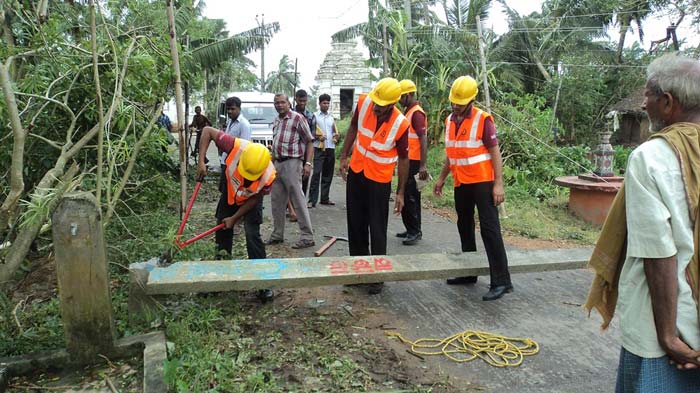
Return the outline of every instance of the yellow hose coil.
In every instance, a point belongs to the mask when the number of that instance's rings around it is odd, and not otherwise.
[[[442,339],[424,338],[413,341],[406,339],[398,332],[385,332],[386,336],[398,338],[401,342],[410,344],[412,353],[420,355],[443,355],[456,362],[467,362],[479,357],[490,365],[496,367],[515,367],[522,364],[524,356],[536,355],[539,351],[539,346],[534,340],[527,338],[513,338],[476,330],[467,330]]]

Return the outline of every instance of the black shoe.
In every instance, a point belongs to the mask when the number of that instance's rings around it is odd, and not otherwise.
[[[322,201],[319,203],[323,205],[327,205],[334,206],[335,204],[335,202],[328,200],[326,201]]]
[[[410,234],[402,241],[403,245],[413,245],[417,244],[418,241],[422,239],[422,233],[420,232],[416,234]]]
[[[408,236],[408,232],[407,231],[403,231],[405,232],[396,233],[396,237],[401,238],[406,238]]]
[[[383,281],[379,283],[375,283],[367,284],[368,293],[372,295],[374,295],[378,294],[382,292],[384,285]]]
[[[474,284],[477,282],[478,278],[477,276],[470,276],[466,277],[459,277],[447,279],[446,282],[449,285],[461,285]]]
[[[315,240],[301,239],[293,245],[292,246],[293,249],[301,249],[311,247],[315,245]]]
[[[270,289],[263,289],[259,290],[256,296],[261,302],[265,303],[270,301],[274,298],[274,294],[272,290]]]
[[[265,240],[265,245],[272,245],[284,243],[282,239],[275,239],[271,238],[266,241]]]
[[[497,300],[503,296],[507,293],[513,292],[513,286],[510,284],[507,285],[491,286],[489,292],[482,296],[482,300],[485,301]]]

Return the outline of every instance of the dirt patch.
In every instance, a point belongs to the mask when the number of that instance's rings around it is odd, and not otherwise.
[[[383,389],[429,389],[433,392],[453,393],[482,390],[468,381],[439,372],[441,359],[412,355],[403,344],[387,336],[386,332],[396,329],[396,322],[388,315],[370,305],[365,287],[323,287],[306,289],[277,291],[274,304],[278,311],[274,317],[262,325],[258,324],[244,328],[253,336],[263,336],[270,331],[282,332],[282,346],[303,345],[310,340],[334,342],[340,348],[328,348],[329,353],[341,362],[345,355],[359,365],[364,378],[364,387],[370,390]],[[293,364],[287,364],[274,371],[284,377],[290,388],[301,382],[305,388],[313,388],[318,381],[309,378],[307,372]],[[260,306],[250,297],[248,305],[253,315]],[[328,337],[336,334],[343,334],[348,340]],[[320,384],[316,388],[322,391],[334,391]]]
[[[524,249],[544,249],[567,248],[574,248],[581,247],[580,243],[577,243],[573,241],[559,240],[536,239],[528,238],[507,233],[504,233],[504,243],[515,248]]]
[[[14,288],[12,292],[12,299],[15,303],[23,300],[26,304],[30,298],[35,301],[44,301],[53,298],[57,296],[57,281],[55,259],[51,256],[34,259],[31,270]]]

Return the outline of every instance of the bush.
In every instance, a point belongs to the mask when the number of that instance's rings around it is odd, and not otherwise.
[[[590,170],[592,166],[589,157],[590,148],[583,146],[570,146],[559,148],[555,147],[555,134],[549,130],[559,126],[556,120],[552,123],[553,115],[551,109],[545,107],[545,100],[541,97],[530,95],[521,96],[509,94],[504,97],[507,102],[496,107],[494,118],[497,126],[500,146],[504,161],[504,181],[515,195],[526,194],[541,199],[560,194],[562,190],[553,184],[554,179],[559,176],[579,174]]]

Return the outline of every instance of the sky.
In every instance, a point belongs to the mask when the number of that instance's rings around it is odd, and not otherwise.
[[[293,2],[284,2],[280,0],[259,0],[250,4],[237,1],[223,0],[205,0],[204,17],[224,19],[231,34],[242,32],[256,27],[263,18],[266,23],[277,21],[280,25],[280,31],[274,35],[265,49],[265,75],[277,69],[279,61],[284,54],[288,55],[292,62],[297,61],[300,80],[300,88],[308,89],[315,84],[316,74],[325,57],[326,53],[331,50],[331,35],[335,32],[367,20],[367,0],[297,0]],[[645,21],[644,30],[646,38],[642,46],[648,48],[651,40],[659,39],[666,36],[666,27],[669,23],[669,17],[661,17],[654,20]],[[489,19],[483,21],[484,27],[493,29],[499,35],[507,30],[507,19],[500,6],[495,2],[489,14]],[[505,0],[508,5],[522,15],[527,15],[535,11],[540,11],[540,1]],[[257,64],[255,72],[259,77],[261,58],[259,50],[247,56]],[[636,30],[633,34],[628,34],[628,45],[637,38]],[[688,25],[690,17],[686,17],[682,25]],[[366,54],[367,50],[358,45],[358,48]],[[438,15],[443,12],[439,6]]]

